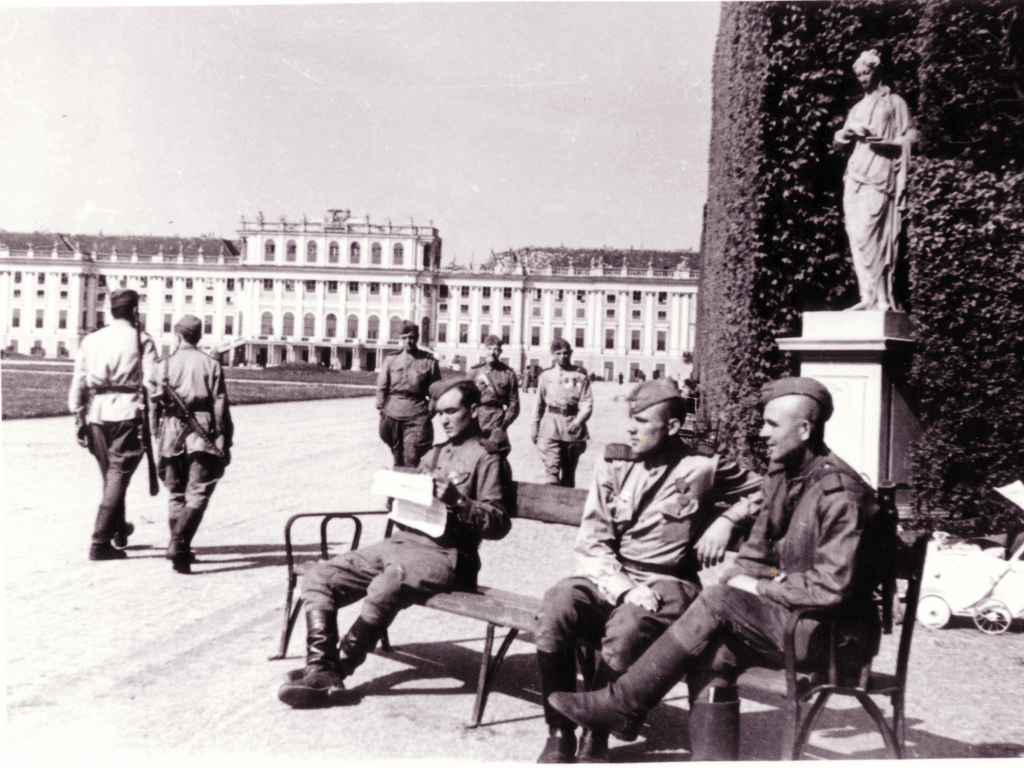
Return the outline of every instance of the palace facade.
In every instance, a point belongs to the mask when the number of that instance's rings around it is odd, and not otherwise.
[[[185,314],[197,315],[204,323],[203,347],[221,356],[226,365],[271,365],[304,360],[335,368],[373,370],[398,348],[398,329],[405,318],[420,323],[422,345],[433,350],[443,366],[464,369],[483,359],[485,338],[493,333],[505,339],[504,359],[515,369],[550,365],[550,341],[561,336],[574,345],[574,359],[598,376],[634,378],[638,372],[687,377],[695,336],[697,278],[686,252],[648,252],[607,264],[600,251],[586,263],[572,263],[579,251],[533,249],[497,255],[480,269],[441,268],[442,240],[433,225],[378,223],[352,217],[346,210],[330,210],[322,221],[242,220],[237,239],[0,233],[0,295],[4,303],[0,348],[52,359],[72,356],[82,336],[109,321],[109,292],[124,286],[140,292],[140,315],[162,354],[172,348],[174,323]]]

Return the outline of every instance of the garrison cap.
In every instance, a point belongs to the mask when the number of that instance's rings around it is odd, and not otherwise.
[[[112,309],[126,307],[134,307],[139,305],[139,296],[137,292],[131,289],[116,289],[110,293],[110,305]]]
[[[502,338],[496,335],[492,334],[486,338],[485,342],[485,346],[503,346],[504,344]]]
[[[407,320],[402,323],[400,331],[400,335],[413,334],[418,338],[419,334],[419,329],[417,324],[411,321]]]
[[[552,353],[556,352],[563,349],[571,352],[572,348],[568,341],[561,337],[554,340],[551,344],[550,349]]]
[[[453,378],[443,379],[432,383],[428,390],[431,401],[435,403],[442,396],[447,392],[463,382],[467,383],[478,390],[477,386],[471,378],[461,377],[451,377]]]
[[[639,383],[627,397],[630,417],[658,403],[681,398],[681,394],[676,384],[671,379],[654,379]]]
[[[174,325],[174,331],[182,336],[188,342],[194,344],[201,338],[202,332],[202,323],[198,317],[191,315],[185,315]]]
[[[788,377],[766,383],[762,388],[759,403],[765,405],[772,400],[783,396],[797,394],[809,397],[817,402],[821,408],[822,422],[827,421],[833,413],[833,401],[829,390],[817,380],[807,377]]]

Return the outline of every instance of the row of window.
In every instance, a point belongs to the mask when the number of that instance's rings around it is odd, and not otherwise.
[[[378,340],[380,331],[380,319],[375,315],[370,315],[366,321],[366,331],[365,338],[369,340]],[[316,317],[311,313],[306,313],[303,318],[302,337],[316,337]],[[289,311],[282,316],[281,335],[287,337],[295,335],[295,316]],[[347,317],[346,338],[360,338],[360,323],[358,315],[352,314]],[[274,318],[272,312],[264,312],[261,317],[261,336],[274,336]],[[337,316],[332,313],[325,317],[323,337],[334,339],[337,335]],[[403,319],[397,315],[390,318],[388,339],[396,342],[399,338]],[[422,331],[425,338],[429,337],[429,319],[424,318]]]
[[[555,303],[565,302],[567,296],[572,297],[573,291],[558,289],[553,291]],[[504,287],[500,289],[493,289],[495,296],[500,292],[504,300],[512,300],[512,287]],[[631,295],[632,304],[643,304],[643,291],[633,291]],[[452,295],[448,285],[440,285],[439,290],[440,299],[448,299]],[[668,291],[657,292],[657,304],[662,305],[668,304]],[[470,286],[465,285],[458,288],[459,298],[470,298]],[[577,302],[584,303],[587,298],[587,290],[577,290],[574,295]],[[484,285],[481,289],[482,299],[491,299],[492,293],[492,288]],[[540,302],[543,298],[543,288],[534,288],[532,294],[533,299]],[[618,293],[607,293],[606,298],[606,304],[616,304],[618,300]]]
[[[46,272],[39,272],[37,275],[37,283],[40,285],[46,285]],[[60,283],[66,286],[69,282],[69,275],[66,273],[60,273]],[[22,284],[22,273],[18,271],[14,273],[14,284]]]
[[[39,309],[35,311],[35,329],[41,329],[44,327],[45,317],[45,310]],[[21,310],[15,307],[12,311],[12,318],[11,327],[16,328],[21,328]],[[67,310],[59,310],[58,315],[58,329],[67,329]]]
[[[611,350],[616,349],[616,329],[605,329],[604,349]],[[656,331],[655,350],[662,352],[667,351],[667,331]],[[541,326],[531,326],[530,347],[542,347]],[[632,330],[630,338],[630,350],[641,351],[642,338],[640,330]],[[463,344],[469,343],[469,324],[458,324],[458,343]],[[448,343],[448,323],[438,323],[437,343]],[[584,328],[575,328],[574,346],[581,349],[585,347],[585,336],[586,332]],[[489,324],[480,324],[480,344],[484,344],[491,332]],[[504,344],[510,343],[511,327],[503,325],[501,329],[501,336]],[[553,341],[563,337],[563,328],[557,327],[553,329]]]
[[[404,266],[404,246],[400,243],[395,243],[392,249],[392,266]],[[349,265],[359,265],[361,261],[361,248],[359,242],[352,242],[349,251]],[[306,263],[318,263],[318,244],[314,241],[308,241],[306,249]],[[293,240],[288,240],[285,247],[285,262],[297,262],[297,243]],[[382,265],[382,248],[380,243],[376,242],[371,245],[370,265]],[[264,262],[274,262],[276,257],[276,243],[272,239],[266,241],[264,249]],[[335,240],[329,244],[328,253],[328,263],[340,263],[340,246]]]
[[[216,279],[212,277],[195,279],[190,277],[184,279],[186,289],[191,290],[196,283],[203,284],[209,289],[213,289]],[[108,279],[106,275],[98,275],[97,280],[98,287],[103,288],[108,287]],[[225,282],[227,291],[231,292],[235,290],[235,278],[227,278]],[[144,288],[148,287],[149,276],[139,276],[139,287]],[[14,276],[14,284],[22,284],[24,275],[19,271],[15,271]],[[69,285],[69,275],[65,273],[60,273],[60,285]],[[40,272],[37,276],[37,284],[46,285],[46,273]],[[168,290],[173,288],[175,278],[167,277],[165,281],[165,286]],[[118,287],[127,288],[128,277],[120,277]],[[161,280],[157,276],[155,280]]]
[[[402,296],[404,288],[404,283],[385,283],[385,290],[389,290],[391,296]],[[303,286],[306,294],[316,293],[316,281],[310,280],[308,281],[299,281]],[[339,281],[325,281],[327,294],[338,294]],[[368,287],[369,295],[380,295],[382,283],[377,282],[369,282]],[[347,285],[348,294],[357,295],[360,289],[360,282],[351,280]],[[263,279],[263,292],[273,292],[275,285],[275,279]],[[294,292],[296,287],[296,280],[284,280],[284,292]],[[424,286],[425,294],[429,295],[429,286]]]

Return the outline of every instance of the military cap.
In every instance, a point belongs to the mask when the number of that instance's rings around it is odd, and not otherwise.
[[[762,388],[759,403],[765,405],[772,400],[787,395],[804,395],[816,401],[820,405],[822,421],[827,421],[833,413],[833,401],[829,390],[817,380],[806,377],[788,377],[766,383]]]
[[[401,325],[400,335],[412,334],[418,337],[419,335],[419,329],[416,323],[406,320]]]
[[[550,349],[552,353],[562,350],[571,351],[571,346],[567,340],[563,338],[556,338],[551,344]]]
[[[671,379],[654,379],[638,384],[627,397],[630,417],[658,403],[681,398],[680,392],[676,384]]]
[[[485,342],[485,346],[503,346],[504,343],[501,337],[491,334],[486,338]]]
[[[467,383],[478,390],[478,388],[471,378],[460,377],[456,376],[451,378],[439,380],[431,384],[428,391],[432,402],[435,402],[447,392],[463,382]]]
[[[187,341],[194,344],[201,338],[202,332],[202,323],[198,317],[191,315],[184,315],[174,326],[174,331],[179,334]]]
[[[127,307],[136,307],[139,303],[139,296],[137,292],[131,289],[116,289],[110,293],[110,305],[112,309]]]

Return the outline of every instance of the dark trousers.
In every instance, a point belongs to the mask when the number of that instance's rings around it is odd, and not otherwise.
[[[458,551],[415,541],[404,540],[400,532],[385,541],[316,563],[304,576],[302,596],[307,608],[332,611],[351,604],[365,597],[359,614],[363,620],[376,627],[388,627],[400,610],[425,600],[436,593],[450,590],[454,584],[458,559]]]
[[[108,544],[125,526],[125,497],[132,475],[143,457],[144,449],[140,438],[141,422],[133,421],[105,422],[89,425],[90,438],[89,449],[98,462],[103,481],[103,495],[97,514],[92,540],[92,544]]]
[[[160,463],[161,474],[165,485],[169,491],[169,524],[172,542],[177,542],[187,549],[196,533],[222,471],[221,462],[216,456],[203,452],[183,453],[173,457],[162,457]]]
[[[655,613],[627,603],[614,606],[601,596],[593,582],[584,577],[570,577],[560,581],[545,593],[535,645],[539,651],[551,653],[572,652],[578,638],[601,644],[601,659],[616,672],[622,673],[671,625],[681,616],[701,592],[697,583],[663,579],[657,580],[648,586],[662,598],[659,608]]]
[[[586,442],[581,441],[573,442],[565,442],[543,437],[539,437],[536,444],[540,452],[546,475],[546,482],[550,484],[559,485],[567,487],[575,487],[575,473],[580,458],[586,449]]]
[[[394,419],[382,413],[378,431],[382,440],[389,446],[394,458],[394,467],[417,467],[420,460],[433,445],[433,430],[430,418],[427,414],[407,420]]]

